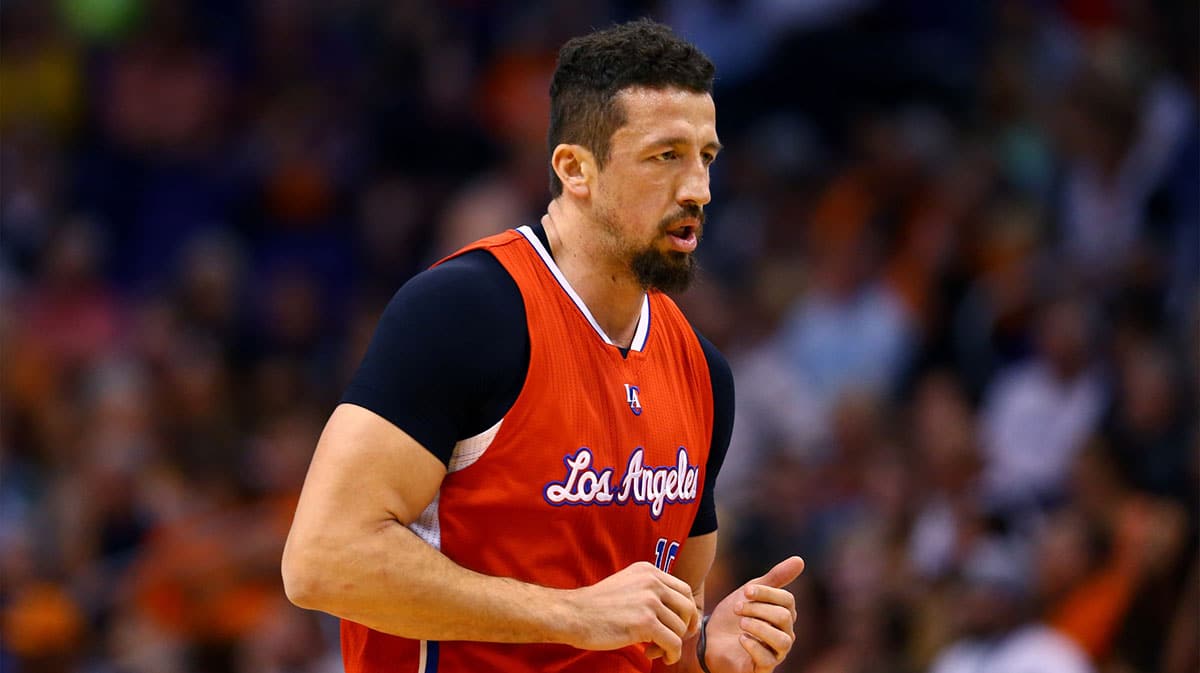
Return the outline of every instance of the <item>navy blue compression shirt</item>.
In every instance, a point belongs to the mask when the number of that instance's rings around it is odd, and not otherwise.
[[[366,408],[402,429],[448,466],[455,443],[478,434],[500,421],[519,397],[529,364],[530,344],[523,300],[517,285],[497,259],[485,250],[473,250],[414,276],[394,296],[383,313],[366,355],[341,401]],[[713,390],[714,422],[703,493],[690,536],[702,535],[718,529],[713,489],[730,441],[734,412],[733,376],[726,360],[708,340],[696,332],[709,367]],[[544,230],[539,224],[534,230],[549,250]]]

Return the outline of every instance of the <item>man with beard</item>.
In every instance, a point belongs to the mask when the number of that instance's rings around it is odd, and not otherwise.
[[[712,489],[729,440],[733,415],[732,377],[726,361],[688,322],[664,292],[682,291],[691,279],[709,193],[709,166],[719,151],[712,91],[713,65],[697,49],[658,24],[639,20],[571,40],[562,48],[551,88],[550,162],[552,200],[539,226],[525,226],[474,243],[408,282],[387,306],[364,362],[318,442],[282,561],[285,586],[293,603],[342,617],[342,654],[348,673],[387,671],[652,671],[766,672],[781,662],[793,643],[794,598],[783,588],[800,574],[804,562],[793,556],[731,594],[703,619],[704,580],[715,556],[717,523]]]

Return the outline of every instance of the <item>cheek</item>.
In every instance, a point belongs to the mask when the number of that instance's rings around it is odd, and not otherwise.
[[[607,214],[610,220],[630,243],[636,243],[640,246],[654,241],[657,237],[659,223],[676,208],[668,176],[664,175],[664,171],[650,170],[635,170],[621,176],[620,180],[600,178],[593,200],[597,209]]]
[[[636,210],[638,221],[644,221],[645,228],[656,227],[663,218],[671,215],[679,209],[669,185],[660,180],[655,182],[647,182],[637,187],[630,195],[630,208]]]
[[[632,209],[644,208],[649,192],[645,183],[639,181],[635,175],[619,185],[612,185],[610,192],[610,201],[622,208],[633,210]]]

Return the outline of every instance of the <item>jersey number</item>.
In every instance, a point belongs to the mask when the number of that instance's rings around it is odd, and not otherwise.
[[[670,573],[671,567],[678,553],[680,547],[680,543],[676,541],[669,541],[665,538],[659,538],[656,544],[655,553],[655,567],[667,573]]]

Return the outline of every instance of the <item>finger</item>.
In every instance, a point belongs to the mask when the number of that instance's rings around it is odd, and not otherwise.
[[[653,660],[663,656],[664,652],[661,647],[656,644],[650,643],[645,649],[644,653],[647,658]]]
[[[760,602],[782,606],[792,614],[794,621],[796,614],[794,595],[789,591],[764,585],[751,584],[743,588],[744,595],[751,601]]]
[[[769,649],[780,661],[791,648],[793,638],[790,632],[783,631],[762,620],[750,618],[742,618],[739,623],[740,628],[747,634],[754,637],[758,641]]]
[[[702,624],[702,613],[697,605],[694,613],[693,618],[688,624],[687,630],[683,637],[685,641],[697,635],[698,634]]]
[[[684,629],[681,634],[687,632],[699,618],[698,611],[695,601],[691,594],[683,595],[668,587],[664,587],[659,596],[663,603],[684,622]]]
[[[805,565],[803,559],[797,556],[792,556],[777,564],[762,577],[750,581],[750,584],[756,584],[782,588],[794,581],[803,572]]]
[[[655,568],[655,573],[661,582],[674,591],[681,595],[691,599],[693,592],[692,588],[688,583],[681,579]]]
[[[743,617],[755,618],[761,620],[786,633],[793,633],[794,618],[790,610],[780,605],[758,602],[748,602],[735,609],[735,613]]]
[[[660,623],[654,626],[651,633],[650,641],[652,645],[656,645],[662,650],[664,663],[671,665],[678,662],[681,656],[682,648],[682,641],[680,637],[664,625]]]
[[[739,637],[739,642],[743,648],[747,651],[754,663],[754,669],[755,673],[768,673],[773,670],[779,661],[775,654],[754,638],[744,634]]]
[[[692,591],[691,586],[683,580],[655,568],[655,574],[662,584],[668,590],[660,595],[665,602],[686,622],[690,630],[695,621],[698,625],[699,613]]]
[[[660,603],[657,609],[657,615],[659,622],[665,626],[682,639],[686,633],[689,623],[669,607]]]

